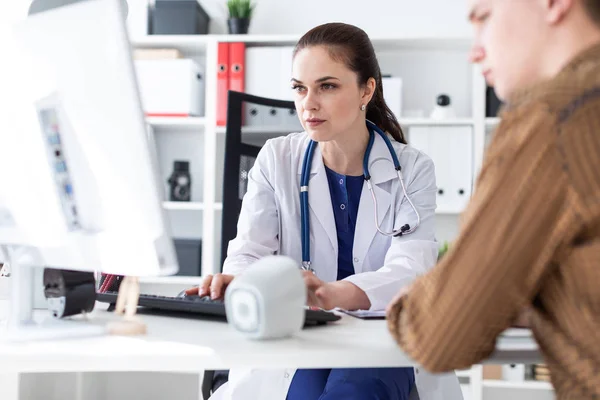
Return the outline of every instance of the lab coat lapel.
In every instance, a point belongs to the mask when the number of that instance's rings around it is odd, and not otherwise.
[[[377,200],[377,221],[380,226],[384,226],[383,222],[390,210],[392,195],[382,187],[389,181],[397,177],[389,151],[383,139],[377,134],[369,159],[369,169],[373,191]],[[363,270],[363,264],[373,240],[378,233],[375,223],[375,205],[370,191],[366,182],[365,182],[362,189],[357,220],[353,249],[353,255],[355,262],[355,273],[361,273]]]
[[[330,244],[334,251],[334,260],[337,260],[338,248],[337,237],[337,233],[331,200],[328,181],[320,147],[316,146],[314,150],[310,173],[309,186],[309,207],[311,211],[310,225],[311,237],[315,241],[311,241],[311,259],[314,263],[313,257],[315,253],[314,246],[322,246],[327,244],[320,241],[318,237],[314,236],[315,228],[315,220],[320,224],[327,234]],[[298,165],[298,171],[301,171],[302,163],[301,159]],[[308,140],[306,145],[308,147]]]

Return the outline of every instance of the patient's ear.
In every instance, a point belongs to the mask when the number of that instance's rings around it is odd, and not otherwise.
[[[553,25],[558,23],[562,21],[570,11],[572,11],[574,5],[573,0],[543,0],[546,11],[546,20],[549,24]]]

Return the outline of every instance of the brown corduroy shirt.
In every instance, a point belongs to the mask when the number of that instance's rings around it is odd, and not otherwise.
[[[549,368],[558,399],[600,399],[600,44],[578,55],[556,77],[513,96],[504,109],[501,122],[487,152],[474,195],[464,215],[460,236],[439,264],[428,274],[415,281],[407,295],[393,305],[388,315],[389,329],[402,348],[425,368],[434,372],[466,368],[487,358],[494,349],[497,336],[512,324],[525,307],[531,307],[531,328]]]

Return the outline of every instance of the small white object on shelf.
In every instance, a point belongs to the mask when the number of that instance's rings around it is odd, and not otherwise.
[[[525,380],[525,368],[524,364],[508,364],[502,366],[502,376],[504,380],[514,382],[521,382]]]
[[[435,106],[430,115],[430,119],[440,120],[444,120],[450,118],[455,118],[456,116],[455,112],[451,103],[451,99],[447,94],[442,94],[437,97]]]
[[[442,119],[420,118],[401,118],[399,121],[401,125],[412,126],[445,126],[468,125],[473,125],[475,121],[471,118],[452,118]]]

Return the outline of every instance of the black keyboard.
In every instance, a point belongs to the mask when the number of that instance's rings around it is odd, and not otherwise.
[[[208,296],[201,297],[197,296],[181,297],[173,297],[143,294],[139,296],[138,306],[160,311],[169,312],[189,313],[197,315],[204,315],[214,317],[226,321],[226,315],[225,306],[223,300],[213,300]],[[329,311],[305,309],[305,325],[319,325],[339,320],[341,317]],[[96,300],[102,302],[111,304],[110,310],[112,311],[117,300],[117,292],[106,292],[104,293],[97,293]]]

